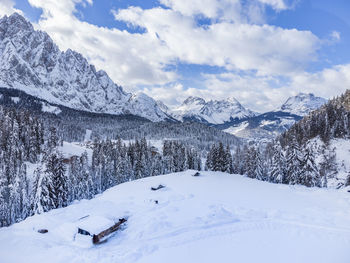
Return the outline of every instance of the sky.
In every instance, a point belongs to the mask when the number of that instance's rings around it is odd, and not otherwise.
[[[46,31],[53,39],[62,51],[70,48],[83,54],[96,68],[105,70],[114,81],[130,92],[143,92],[155,99],[161,100],[170,107],[175,107],[189,96],[200,96],[207,100],[234,97],[249,109],[260,112],[274,110],[288,98],[301,92],[314,94],[321,97],[330,98],[342,94],[350,85],[350,2],[346,0],[167,0],[0,0],[0,16],[18,12],[31,21],[36,29]]]

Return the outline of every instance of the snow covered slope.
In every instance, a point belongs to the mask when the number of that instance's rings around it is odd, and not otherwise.
[[[194,170],[180,173],[148,178],[119,185],[89,201],[84,200],[67,207],[31,217],[22,222],[0,230],[0,261],[8,263],[56,262],[101,262],[105,263],[124,262],[157,263],[202,262],[217,262],[304,263],[348,263],[350,258],[350,195],[345,189],[339,190],[308,188],[297,186],[277,185],[246,178],[241,176],[210,172],[201,172],[201,176],[193,177]],[[77,227],[83,227],[95,233],[109,226],[123,216],[129,217],[123,230],[116,233],[107,242],[93,247],[90,237],[77,234]],[[167,186],[159,191],[151,191],[150,188],[161,184]],[[49,232],[45,234],[36,233],[39,228],[47,228]]]
[[[184,121],[196,121],[204,123],[213,124],[221,124],[236,119],[250,118],[256,114],[249,110],[244,108],[235,98],[229,98],[225,100],[211,100],[207,102],[203,99],[198,97],[194,97],[190,96],[180,106],[172,111],[174,117],[179,120]]]
[[[335,170],[328,172],[329,176],[327,178],[327,187],[337,189],[344,187],[348,178],[350,169],[350,140],[348,139],[337,138],[331,139],[326,145],[319,136],[317,136],[309,141],[309,146],[310,144],[316,157],[315,161],[319,167],[321,167],[321,163],[326,161],[324,156],[328,157],[328,165],[333,167]]]
[[[286,102],[278,109],[275,111],[279,111],[286,112],[300,116],[304,116],[311,112],[311,111],[315,110],[319,108],[327,102],[327,100],[321,97],[317,97],[313,94],[311,93],[307,94],[303,93],[299,93],[298,95],[288,98]]]
[[[170,117],[161,110],[153,99],[145,95],[133,95],[124,91],[121,86],[116,85],[103,70],[98,71],[80,54],[69,49],[65,52],[61,52],[46,32],[35,31],[32,25],[19,14],[15,13],[9,17],[5,16],[0,19],[0,87],[20,89],[31,95],[44,99],[50,102],[66,106],[75,109],[93,112],[116,114],[132,114],[141,116],[153,121],[160,121]]]

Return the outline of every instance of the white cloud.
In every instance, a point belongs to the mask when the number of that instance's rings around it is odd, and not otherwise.
[[[58,1],[50,0],[29,0],[31,5],[38,8],[42,8],[43,13],[36,27],[49,33],[57,45],[63,50],[70,48],[79,52],[89,59],[90,63],[94,64],[97,68],[105,70],[115,82],[126,87],[131,87],[140,84],[146,85],[159,84],[164,84],[176,79],[176,74],[172,72],[163,71],[164,63],[169,60],[167,49],[155,36],[150,36],[147,34],[130,34],[126,31],[122,31],[117,29],[110,29],[96,26],[79,20],[73,15],[76,10],[75,7],[77,3],[91,3],[86,0],[62,0]]]
[[[288,7],[283,0],[252,0],[248,1],[234,0],[190,0],[192,1],[184,0],[160,0],[160,3],[186,16],[200,15],[212,19],[224,21],[247,22],[261,23],[264,19],[264,9],[265,5],[269,5],[274,9],[280,11],[288,8]]]
[[[318,96],[323,97],[328,99],[341,94],[350,87],[350,64],[339,65],[312,73],[304,72],[300,72],[290,76],[286,79],[275,77],[243,76],[232,74],[224,74],[226,77],[225,81],[222,80],[223,74],[208,76],[206,84],[209,93],[216,94],[220,98],[225,98],[224,94],[219,94],[226,92],[226,96],[234,96],[246,106],[254,110],[262,112],[273,110],[279,107],[288,97],[296,95],[301,92],[306,93],[312,93]],[[220,87],[220,93],[215,92],[215,87]]]
[[[265,112],[277,109],[288,97],[296,95],[301,92],[306,93],[311,93],[329,99],[344,93],[346,89],[350,87],[350,64],[339,65],[313,73],[302,72],[290,76],[286,79],[277,77],[265,76],[259,76],[252,74],[241,75],[233,73],[211,74],[205,74],[204,89],[185,89],[182,85],[177,85],[165,87],[155,87],[151,89],[145,89],[144,92],[156,98],[162,100],[170,106],[174,106],[180,103],[189,96],[199,96],[208,99],[224,99],[228,97],[234,97],[240,101],[243,105],[255,111],[261,112]]]
[[[105,69],[115,82],[134,90],[141,85],[144,92],[171,105],[179,103],[188,96],[201,96],[207,99],[221,99],[233,96],[253,110],[262,111],[272,110],[279,106],[284,99],[300,91],[313,93],[326,97],[341,93],[344,89],[339,80],[348,81],[349,66],[340,66],[312,74],[304,71],[307,64],[316,58],[316,51],[323,42],[310,32],[293,29],[284,29],[279,27],[256,23],[253,19],[263,21],[264,5],[268,5],[279,11],[290,7],[283,1],[275,0],[254,0],[248,5],[242,5],[241,0],[190,0],[160,0],[167,8],[160,7],[144,10],[138,7],[131,7],[113,12],[114,17],[131,25],[145,29],[144,33],[131,33],[124,30],[103,28],[81,21],[74,16],[76,4],[91,4],[92,0],[28,0],[32,5],[43,9],[43,14],[36,27],[48,32],[61,49],[71,48],[81,53],[100,69]],[[177,62],[193,64],[217,66],[225,68],[228,73],[213,75],[205,75],[202,89],[185,87],[177,83],[180,77],[164,68],[170,64],[175,66]],[[203,26],[197,24],[198,15],[211,19],[212,24]]]
[[[304,72],[300,74],[293,76],[290,83],[288,88],[294,91],[301,91],[314,93],[317,95],[327,98],[331,98],[337,96],[341,94],[350,87],[350,64],[346,64],[344,65],[337,65],[330,68],[327,68],[321,71],[313,73]]]
[[[239,0],[231,1],[225,0],[209,1],[205,4],[194,2],[187,6],[182,4],[193,2],[189,1],[170,2],[170,0],[163,0],[163,4],[171,5],[172,9],[165,9],[160,7],[146,10],[136,7],[132,7],[113,13],[117,18],[134,25],[144,27],[147,32],[140,34],[134,34],[116,29],[111,29],[100,27],[81,21],[74,16],[77,4],[92,4],[91,0],[29,0],[30,5],[42,9],[43,13],[36,27],[49,33],[62,50],[71,48],[81,53],[100,69],[105,69],[115,82],[127,87],[134,87],[138,85],[160,85],[175,81],[177,77],[175,73],[164,70],[165,66],[180,61],[185,63],[204,64],[226,67],[228,69],[257,70],[262,74],[280,74],[297,70],[296,64],[303,65],[313,57],[318,40],[311,32],[292,30],[287,30],[266,25],[255,25],[226,21],[221,21],[206,27],[197,26],[193,14],[199,14],[215,18],[221,15],[224,6],[226,14],[239,17],[242,7]]]
[[[283,100],[292,95],[294,95],[293,92],[285,88],[283,89],[271,89],[271,82],[278,82],[279,80],[275,78],[263,76],[249,75],[242,76],[234,73],[223,73],[221,74],[205,74],[204,87],[200,89],[196,88],[191,88],[187,89],[180,84],[171,85],[164,87],[158,87],[146,88],[142,91],[156,99],[161,100],[169,106],[171,107],[175,107],[184,101],[189,96],[198,96],[208,100],[221,100],[229,97],[233,97],[240,101],[244,106],[255,111],[262,112],[273,110],[279,106]]]
[[[128,22],[134,26],[138,26],[147,29],[147,36],[157,35],[168,49],[170,57],[174,57],[185,63],[202,64],[225,67],[229,69],[252,70],[257,70],[261,74],[285,74],[303,69],[303,67],[315,57],[315,52],[319,43],[319,39],[309,31],[300,31],[293,29],[289,30],[267,25],[258,25],[235,23],[231,23],[226,21],[215,23],[205,27],[197,26],[193,18],[169,9],[155,8],[146,10],[136,7],[129,7],[131,8],[120,10],[115,15],[116,19]]]
[[[331,36],[331,40],[335,41],[336,42],[340,40],[341,38],[340,32],[336,31],[333,31],[330,36]]]
[[[275,9],[277,10],[281,10],[288,9],[288,7],[284,1],[282,0],[259,0],[261,3],[270,5],[271,6]]]
[[[218,1],[206,0],[195,0],[191,1],[183,0],[160,0],[160,4],[161,3],[166,6],[171,8],[172,10],[177,11],[187,16],[197,15],[201,14],[209,18],[215,18],[219,15],[218,14],[221,9],[220,4]],[[239,4],[239,0],[235,0],[231,2],[233,3],[231,4]]]
[[[14,8],[15,4],[13,0],[1,0],[0,3],[0,17],[4,16],[5,15],[10,15],[15,12],[22,14],[22,11],[18,9]]]
[[[194,88],[187,89],[180,84],[174,84],[161,87],[152,87],[144,88],[144,92],[150,96],[163,101],[167,105],[173,108],[177,106],[190,96],[198,96],[209,100],[214,99],[219,100],[231,97],[238,99],[245,107],[258,112],[265,112],[274,110],[280,107],[288,97],[297,95],[299,92],[308,93],[312,93],[318,96],[329,99],[344,93],[346,89],[350,87],[350,64],[339,65],[313,73],[304,72],[293,75],[286,79],[277,77],[265,76],[258,76],[254,74],[247,74],[243,75],[232,73],[210,74],[204,74],[204,87],[200,89]]]

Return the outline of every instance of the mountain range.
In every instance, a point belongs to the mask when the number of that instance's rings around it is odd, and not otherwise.
[[[82,111],[97,113],[104,113],[116,115],[140,116],[154,122],[164,121],[197,122],[212,126],[237,136],[245,138],[270,138],[284,131],[311,111],[320,107],[327,100],[310,94],[301,93],[290,98],[280,107],[274,111],[261,114],[252,111],[244,107],[234,98],[230,98],[223,100],[206,100],[199,97],[189,97],[179,106],[173,109],[168,108],[163,102],[157,101],[143,93],[132,94],[127,92],[120,86],[113,82],[106,72],[102,70],[97,71],[82,55],[72,50],[61,51],[46,32],[34,30],[33,25],[20,15],[15,13],[10,16],[5,16],[0,19],[0,88],[21,90],[29,95],[36,97],[45,101],[42,111],[50,110],[57,115],[60,111],[51,110],[60,105]]]
[[[295,96],[288,98],[280,107],[273,111],[264,113],[257,113],[245,108],[234,98],[229,98],[225,100],[211,100],[207,102],[203,98],[197,97],[189,97],[178,107],[171,110],[165,105],[158,101],[158,105],[161,109],[174,118],[180,121],[200,122],[217,128],[242,138],[252,139],[270,139],[290,128],[296,122],[312,111],[320,107],[328,101],[324,98],[318,97],[313,94],[300,93]]]
[[[174,109],[171,113],[174,118],[183,121],[195,121],[204,123],[209,124],[220,124],[236,120],[248,118],[252,117],[257,114],[245,108],[234,98],[229,98],[225,100],[214,100],[206,101],[202,98],[198,97],[188,97],[180,106]]]
[[[19,14],[15,13],[8,17],[6,16],[0,19],[0,87],[19,89],[24,91],[28,94],[44,99],[49,102],[62,105],[76,109],[92,112],[115,114],[132,114],[144,117],[152,121],[160,121],[168,119],[168,115],[161,110],[153,99],[142,93],[134,94],[125,92],[122,87],[114,83],[104,70],[97,71],[82,55],[69,49],[64,52],[60,50],[47,33],[34,30],[32,24]]]
[[[318,97],[313,94],[300,93],[295,96],[289,98],[277,109],[273,111],[259,114],[251,118],[243,119],[218,125],[216,127],[239,137],[250,139],[270,139],[287,130],[295,123],[311,112],[319,108],[327,102],[325,98]]]

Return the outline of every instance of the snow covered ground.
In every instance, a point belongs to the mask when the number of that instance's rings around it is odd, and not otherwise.
[[[338,180],[345,181],[350,172],[350,157],[349,159],[350,153],[350,141],[345,139],[332,139],[330,143],[330,149],[334,148],[336,155],[336,160],[338,172],[336,178],[339,179],[332,182],[334,186],[335,186]]]
[[[58,149],[61,153],[62,152],[63,157],[68,158],[69,158],[72,156],[80,156],[85,152],[87,152],[89,161],[91,164],[92,154],[93,150],[87,147],[83,143],[73,142],[68,142],[64,141],[63,144],[63,146],[59,146]]]
[[[6,263],[55,262],[86,263],[135,262],[146,263],[213,262],[306,263],[350,263],[350,194],[346,190],[322,189],[272,184],[234,175],[210,172],[201,172],[201,176],[193,177],[194,170],[180,173],[143,179],[119,185],[111,189],[91,200],[84,200],[67,207],[31,217],[22,222],[0,230],[0,262]],[[129,218],[123,229],[116,233],[105,243],[93,246],[90,237],[77,234],[77,227],[82,227],[92,232],[97,232],[111,225],[123,216]],[[160,184],[167,186],[156,192],[149,189]],[[46,228],[49,232],[41,235],[36,231],[41,228]]]
[[[178,140],[181,141],[181,138],[165,138],[160,140],[152,139],[148,139],[147,142],[149,144],[157,149],[160,154],[162,154],[163,150],[163,147],[164,141],[168,140],[170,141],[174,141]],[[127,145],[130,143],[134,143],[136,141],[134,140],[122,140],[123,143]]]
[[[61,109],[58,107],[51,105],[47,103],[42,102],[42,110],[43,112],[47,112],[52,113],[58,115],[60,112],[61,114]]]
[[[336,188],[343,187],[345,182],[346,182],[347,178],[350,173],[350,141],[346,139],[338,139],[340,138],[330,140],[327,148],[324,143],[319,137],[314,137],[310,142],[314,149],[316,158],[316,162],[320,168],[320,163],[324,161],[323,151],[326,148],[326,154],[331,155],[334,150],[335,157],[334,162],[337,172],[333,175],[329,175],[327,179],[327,188]]]

